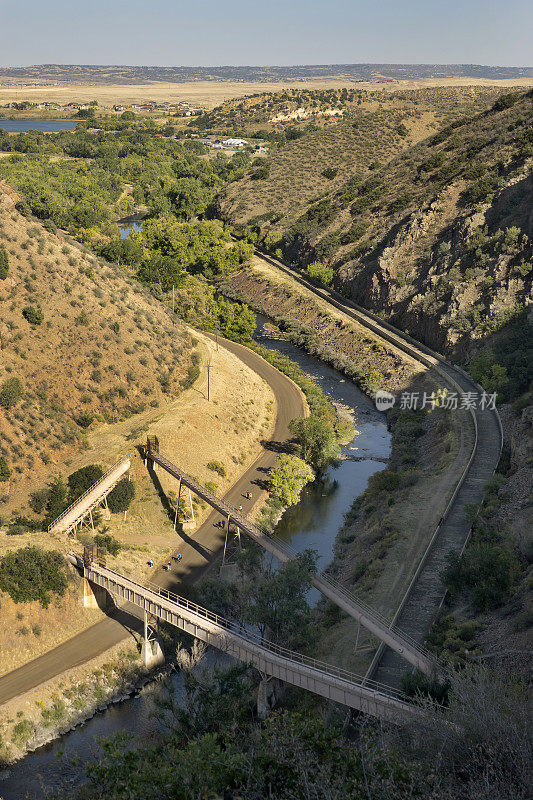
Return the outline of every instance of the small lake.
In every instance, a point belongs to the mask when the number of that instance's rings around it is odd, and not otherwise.
[[[269,349],[281,352],[288,356],[322,388],[339,413],[352,419],[356,430],[354,439],[342,448],[343,459],[337,467],[330,467],[321,479],[310,483],[303,491],[299,502],[285,512],[275,530],[275,535],[298,552],[308,548],[317,550],[319,570],[323,570],[332,560],[334,542],[344,519],[355,498],[363,492],[371,475],[387,466],[385,462],[390,453],[390,435],[387,428],[385,415],[377,411],[373,403],[357,387],[338,372],[289,343],[265,336],[264,318],[258,317],[257,339]],[[97,750],[95,737],[112,735],[120,731],[130,732],[134,741],[147,742],[163,733],[156,702],[162,690],[161,683],[151,683],[136,697],[109,708],[72,732],[29,755],[5,774],[0,771],[0,797],[4,800],[19,800],[28,793],[31,798],[43,797],[43,785],[49,790],[68,789],[79,785],[83,780],[85,763],[93,759]],[[226,662],[228,657],[213,650],[207,650],[203,660],[207,668]],[[178,702],[184,698],[183,679],[181,673],[174,673],[171,679],[174,694]],[[320,596],[318,590],[310,589],[309,601],[314,604]]]
[[[131,220],[133,221],[126,222],[122,221],[118,223],[120,231],[120,239],[126,239],[130,234],[139,232],[143,229],[143,224],[142,220]]]
[[[71,120],[26,120],[20,119],[12,120],[0,119],[0,129],[4,129],[7,133],[24,133],[30,130],[35,130],[46,133],[52,133],[62,131],[73,131],[80,120],[73,121]]]

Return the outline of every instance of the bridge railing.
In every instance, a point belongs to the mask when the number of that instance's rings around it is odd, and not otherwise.
[[[84,499],[102,483],[104,482],[115,469],[130,459],[124,458],[121,459],[112,467],[99,479],[93,484],[48,526],[48,533],[55,526]]]

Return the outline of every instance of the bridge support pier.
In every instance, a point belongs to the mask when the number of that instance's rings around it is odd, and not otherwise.
[[[145,668],[152,668],[160,665],[165,662],[165,657],[160,643],[155,633],[148,624],[148,615],[146,611],[144,613],[144,634],[142,642],[141,653]]]
[[[92,584],[88,579],[84,578],[82,580],[82,603],[84,608],[98,608],[105,611],[112,603],[111,597],[105,589],[95,584]]]
[[[257,705],[257,712],[260,720],[264,720],[271,714],[277,703],[283,697],[285,685],[279,679],[268,676],[261,673],[261,681],[258,688]]]

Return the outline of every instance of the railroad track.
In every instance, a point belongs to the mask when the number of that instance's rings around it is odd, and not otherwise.
[[[466,506],[481,502],[484,486],[494,473],[501,455],[503,443],[503,431],[497,410],[469,408],[474,432],[474,442],[468,462],[459,478],[452,496],[433,534],[391,623],[391,628],[398,630],[418,644],[422,644],[441,605],[445,592],[440,576],[445,564],[446,554],[451,550],[462,552],[472,528],[466,514]],[[257,254],[266,261],[333,306],[435,373],[442,384],[454,391],[482,393],[483,389],[462,369],[448,362],[439,354],[362,307],[346,299],[335,291],[324,288],[278,260],[258,249]],[[381,643],[367,672],[367,677],[398,688],[406,664],[400,656]]]

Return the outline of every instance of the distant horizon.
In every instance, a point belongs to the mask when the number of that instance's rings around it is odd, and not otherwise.
[[[126,67],[172,69],[220,69],[224,68],[237,69],[251,69],[260,68],[264,69],[318,67],[377,67],[381,66],[396,67],[422,66],[427,67],[478,67],[492,69],[507,69],[526,70],[533,69],[533,64],[514,64],[470,62],[408,61],[320,62],[266,63],[233,64],[228,62],[223,64],[205,63],[186,64],[174,63],[165,64],[161,63],[121,62],[68,62],[55,61],[51,62],[36,62],[18,65],[10,64],[0,64],[0,70],[16,70],[43,67]]]

